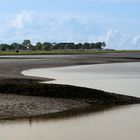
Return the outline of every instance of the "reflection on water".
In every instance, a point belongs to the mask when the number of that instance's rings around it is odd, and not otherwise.
[[[139,105],[134,105],[132,106],[128,106],[107,111],[85,115],[79,117],[66,119],[56,120],[51,120],[47,121],[43,120],[36,119],[38,120],[28,120],[20,121],[9,123],[0,124],[0,138],[3,140],[23,140],[27,139],[34,140],[59,140],[57,139],[66,140],[76,139],[79,140],[91,140],[95,139],[100,140],[136,140],[140,139],[139,131],[140,129],[140,120],[139,122],[140,107]]]
[[[42,69],[37,69],[24,71],[23,74],[31,76],[45,77],[49,78],[56,79],[55,81],[51,81],[51,83],[62,84],[74,85],[92,88],[101,89],[107,91],[123,94],[138,96],[140,97],[140,64],[139,62],[137,63],[129,63],[107,64],[79,66],[74,66],[58,68]]]
[[[0,139],[5,140],[23,140],[27,139],[34,140],[73,140],[71,139],[78,140],[139,140],[140,138],[139,129],[140,131],[140,105],[132,105],[130,106],[125,106],[96,113],[91,113],[83,115],[78,117],[74,117],[62,119],[57,120],[57,119],[47,121],[38,119],[21,120],[13,122],[5,123],[0,123]],[[139,92],[140,90],[139,82],[140,74],[140,63],[129,63],[127,64],[113,64],[103,65],[83,66],[69,67],[53,69],[43,70],[45,69],[26,71],[25,70],[24,74],[37,76],[41,76],[59,79],[54,82],[60,83],[74,84],[82,86],[86,86],[94,88],[101,87],[106,89],[104,90],[110,90],[111,87],[115,92],[123,93],[140,96]]]

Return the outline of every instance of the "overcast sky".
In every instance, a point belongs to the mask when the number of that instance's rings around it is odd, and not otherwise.
[[[140,0],[0,0],[0,43],[8,43],[17,42],[21,43],[25,39],[31,39],[33,43],[40,41],[42,42],[46,41],[51,42],[89,42],[106,41],[108,48],[121,49],[140,49]]]

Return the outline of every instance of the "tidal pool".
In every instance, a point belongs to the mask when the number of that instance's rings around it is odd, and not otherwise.
[[[140,140],[140,134],[139,132],[140,128],[140,105],[129,105],[108,110],[96,113],[92,113],[77,117],[70,118],[64,119],[48,120],[50,121],[44,120],[29,120],[9,122],[0,123],[0,139],[5,140],[23,140],[27,139],[32,140]],[[107,64],[95,65],[77,66],[57,68],[45,69],[37,69],[24,71],[23,74],[31,76],[45,77],[50,78],[57,79],[49,82],[53,83],[70,84],[74,85],[100,89],[113,92],[124,94],[139,96],[140,98],[140,63],[119,63],[117,64]]]

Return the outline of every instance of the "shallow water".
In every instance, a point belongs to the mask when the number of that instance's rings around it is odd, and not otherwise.
[[[51,81],[50,83],[63,84],[73,85],[98,89],[123,94],[138,96],[140,97],[140,63],[116,63],[114,64],[104,64],[77,66],[73,66],[57,68],[43,69],[36,69],[24,71],[23,74],[31,76],[45,77],[47,78],[56,79],[55,81]]]
[[[0,139],[5,140],[23,140],[27,139],[34,140],[91,140],[139,140],[140,138],[139,129],[140,131],[140,105],[132,105],[130,106],[126,106],[96,113],[92,113],[77,117],[67,119],[49,120],[51,121],[39,120],[32,120],[18,121],[7,123],[0,123]],[[85,86],[94,88],[99,87],[97,88],[103,87],[106,91],[116,89],[113,91],[120,93],[124,92],[125,94],[134,95],[140,96],[139,91],[140,91],[139,86],[140,80],[139,82],[140,70],[140,63],[127,63],[125,64],[113,64],[85,66],[81,66],[69,67],[52,69],[48,69],[30,70],[22,73],[29,75],[40,76],[50,78],[56,78],[57,80],[52,82],[60,83],[73,84],[82,86],[86,85]]]
[[[134,106],[127,106],[125,107],[98,113],[95,113],[79,117],[66,119],[58,120],[47,121],[43,120],[27,120],[20,122],[16,122],[0,124],[0,139],[3,140],[139,140],[140,138],[139,129],[140,131],[140,123],[139,119],[140,115],[140,106],[132,105]]]

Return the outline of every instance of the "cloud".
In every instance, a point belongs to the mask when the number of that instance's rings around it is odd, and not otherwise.
[[[89,25],[89,21],[87,18],[78,16],[64,15],[50,15],[44,14],[46,15],[36,13],[32,11],[29,11],[26,10],[19,12],[11,21],[7,28],[9,31],[6,31],[6,32],[8,36],[8,32],[13,35],[12,37],[6,37],[9,38],[11,40],[19,40],[27,38],[31,38],[32,40],[41,41],[54,41],[58,42],[65,41],[75,41],[80,39],[82,33],[83,35],[90,29],[87,29],[88,23]]]
[[[95,42],[102,41],[106,42],[107,46],[106,47],[111,49],[124,50],[135,50],[140,49],[140,35],[134,36],[136,35],[131,35],[127,33],[122,33],[117,30],[109,29],[107,32],[101,35],[97,36],[94,35],[94,36],[89,37],[89,42]]]
[[[140,35],[136,35],[138,36],[134,36],[131,41],[131,43],[133,46],[137,46],[140,45]]]
[[[0,23],[1,32],[0,33],[0,41],[3,41],[8,43],[17,42],[21,42],[25,39],[31,39],[33,43],[40,41],[43,42],[47,41],[52,42],[77,42],[75,43],[82,42],[92,42],[105,41],[107,45],[107,48],[118,49],[140,49],[140,34],[134,35],[129,33],[120,32],[122,31],[115,29],[109,27],[111,26],[105,26],[106,24],[99,21],[94,17],[88,17],[72,15],[49,15],[45,14],[45,15],[41,14],[31,11],[24,10],[15,15],[10,18],[10,23],[8,18],[6,22]]]
[[[111,48],[116,49],[114,48],[120,49],[124,47],[123,45],[125,41],[126,40],[123,40],[127,38],[124,38],[122,34],[118,32],[120,31],[116,30],[113,30],[109,29],[105,36],[105,42],[106,42],[108,47]]]
[[[31,11],[24,11],[26,10],[22,11],[16,15],[16,17],[11,23],[12,26],[16,28],[23,28],[25,25],[33,23],[32,22],[33,16],[33,12]]]
[[[126,33],[120,33],[119,31],[115,30],[109,30],[106,35],[106,42],[109,48],[118,49],[128,49],[132,50],[136,49],[140,49],[140,44],[139,46],[140,42],[140,35],[137,35],[137,36]]]

